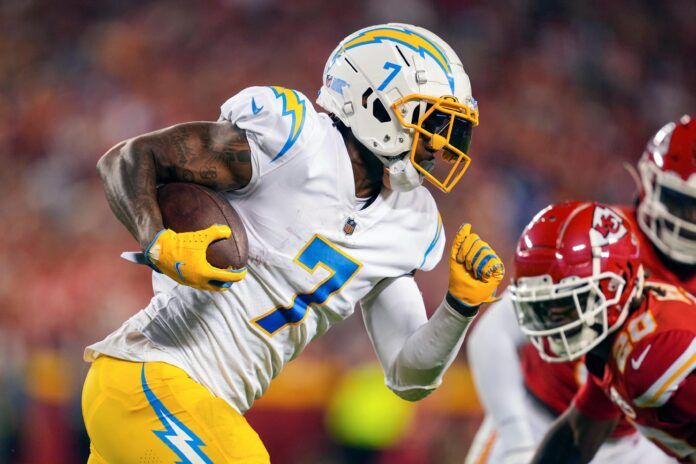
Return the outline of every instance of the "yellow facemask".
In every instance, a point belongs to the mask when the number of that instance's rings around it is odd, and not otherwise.
[[[423,176],[440,189],[445,192],[451,191],[461,178],[468,167],[471,160],[468,154],[468,150],[471,138],[471,128],[477,126],[479,114],[477,110],[459,102],[454,96],[435,97],[418,94],[412,94],[397,101],[391,106],[401,124],[405,127],[414,130],[414,136],[410,156],[411,163]],[[437,178],[416,160],[417,147],[421,136],[425,137],[424,142],[429,142],[431,149],[436,151],[445,150],[442,158],[452,166],[443,180]],[[424,101],[428,103],[428,108],[416,123],[406,121],[403,116],[407,112],[404,105],[413,101]]]

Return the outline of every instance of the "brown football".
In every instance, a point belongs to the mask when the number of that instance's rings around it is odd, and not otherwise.
[[[246,266],[248,255],[248,241],[246,232],[241,219],[238,214],[221,194],[200,185],[189,183],[168,183],[158,188],[157,197],[163,220],[164,226],[173,230],[178,233],[198,231],[215,224],[228,225],[233,233],[230,238],[216,241],[209,246],[207,252],[207,259],[209,263],[216,267],[224,269],[231,267],[237,269]]]

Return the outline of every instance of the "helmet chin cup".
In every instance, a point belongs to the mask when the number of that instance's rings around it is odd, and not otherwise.
[[[421,185],[423,181],[423,177],[407,159],[400,159],[388,165],[387,169],[389,186],[393,190],[399,192],[406,192],[414,189]]]

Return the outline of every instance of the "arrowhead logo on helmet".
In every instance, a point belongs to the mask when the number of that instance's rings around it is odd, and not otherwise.
[[[616,213],[612,210],[606,207],[597,205],[595,208],[593,218],[593,226],[590,232],[593,246],[604,246],[615,242],[624,236],[627,232],[623,219]]]

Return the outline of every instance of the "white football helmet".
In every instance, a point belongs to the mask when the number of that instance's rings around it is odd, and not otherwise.
[[[340,43],[328,59],[323,74],[323,83],[317,99],[317,104],[340,119],[360,142],[379,158],[388,170],[391,189],[404,191],[414,189],[426,178],[443,191],[449,192],[459,180],[470,163],[468,152],[472,128],[478,124],[478,110],[476,101],[472,97],[469,79],[456,53],[439,37],[425,29],[411,25],[390,23],[366,28],[351,34]],[[439,180],[433,172],[434,163],[419,163],[414,156],[420,137],[425,137],[431,149],[440,152],[451,167],[445,177]]]

